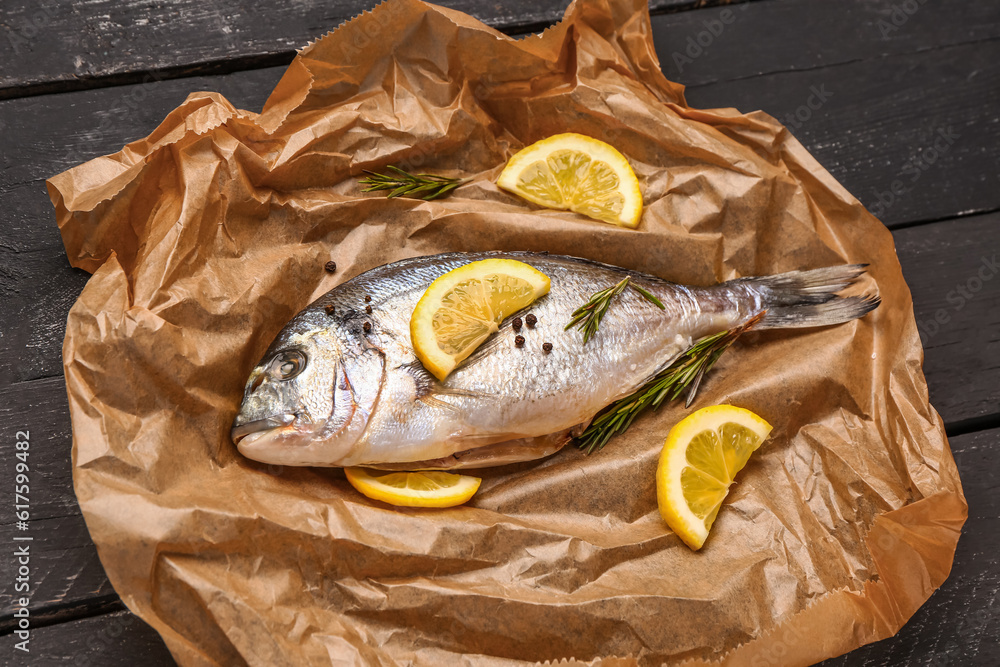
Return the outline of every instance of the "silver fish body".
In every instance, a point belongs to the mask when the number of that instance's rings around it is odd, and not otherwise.
[[[363,466],[393,469],[440,469],[489,466],[539,458],[559,450],[605,406],[631,393],[672,362],[698,338],[734,327],[765,311],[758,328],[822,326],[860,317],[878,305],[878,296],[837,298],[834,294],[858,278],[864,269],[856,265],[737,280],[710,287],[686,287],[641,273],[577,258],[530,253],[456,253],[405,260],[371,270],[337,287],[300,312],[277,337],[248,379],[241,408],[233,424],[233,438],[243,455],[266,463],[319,466]],[[487,258],[509,258],[528,263],[551,278],[551,291],[518,315],[534,314],[536,324],[520,328],[523,345],[515,345],[514,316],[442,382],[423,369],[410,344],[409,321],[415,305],[433,280],[460,265]],[[632,289],[620,294],[604,316],[597,334],[584,345],[581,329],[564,330],[573,312],[596,292],[617,284],[624,276],[662,301],[663,310]]]

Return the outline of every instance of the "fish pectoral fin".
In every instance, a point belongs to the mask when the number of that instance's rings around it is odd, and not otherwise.
[[[438,398],[433,393],[429,393],[418,397],[417,400],[429,407],[444,409],[457,412],[460,412],[460,408]]]
[[[446,463],[449,469],[491,467],[539,459],[555,453],[571,441],[573,428],[542,436],[528,437],[516,437],[482,446],[475,446],[475,438],[463,438],[466,444],[473,445],[470,449],[454,453]]]
[[[443,403],[450,408],[456,407],[439,400],[438,396],[468,397],[473,398],[485,396],[483,393],[446,386],[424,368],[419,359],[415,361],[403,364],[400,368],[413,378],[416,394],[416,399],[430,405],[437,403]]]
[[[472,398],[483,397],[487,395],[481,392],[478,392],[445,386],[440,384],[434,389],[434,393],[444,396],[471,397]]]
[[[473,447],[480,447],[486,445],[509,441],[522,438],[523,436],[511,433],[473,433],[471,434],[464,434],[454,440],[456,442]]]
[[[539,459],[553,454],[569,443],[573,436],[575,428],[541,436],[528,437],[515,435],[487,434],[463,436],[460,443],[467,448],[437,459],[419,461],[365,464],[369,467],[384,470],[453,470],[467,468],[486,468]]]

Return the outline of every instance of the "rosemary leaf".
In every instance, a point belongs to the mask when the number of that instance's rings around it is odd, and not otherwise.
[[[455,179],[429,174],[412,174],[392,165],[386,167],[393,174],[384,174],[364,170],[368,177],[360,180],[361,185],[368,186],[361,191],[366,192],[389,190],[387,197],[407,197],[431,200],[445,196],[466,181],[462,179]]]
[[[664,304],[655,296],[651,293],[644,289],[636,285],[631,285],[631,287],[637,291],[648,300],[658,306],[661,310],[665,310]]]
[[[740,336],[759,322],[765,313],[761,313],[740,326],[699,339],[673,363],[631,395],[617,401],[600,413],[579,437],[577,444],[588,453],[602,449],[612,437],[625,431],[632,423],[636,417],[648,408],[658,408],[665,399],[675,400],[685,389],[689,389],[686,407],[690,406],[702,378],[721,356]]]
[[[659,299],[645,289],[630,283],[630,277],[627,276],[614,286],[593,294],[588,301],[573,312],[569,323],[563,329],[567,330],[579,325],[583,328],[585,345],[596,333],[601,321],[608,310],[613,299],[629,287],[635,290],[646,299],[664,311],[665,307]]]

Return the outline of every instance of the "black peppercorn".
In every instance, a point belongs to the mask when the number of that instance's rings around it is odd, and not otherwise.
[[[516,317],[512,322],[512,326],[515,332],[516,331],[520,331],[522,327],[522,320],[520,317]]]
[[[545,342],[544,344],[543,342],[542,348],[544,352],[549,353],[553,349],[553,345],[549,342]]]
[[[533,314],[530,313],[526,316],[525,321],[529,328],[533,328],[537,322],[537,317]]]
[[[523,346],[525,342],[525,338],[520,335],[516,335],[514,341],[515,339],[515,346],[518,347],[523,347]]]
[[[324,268],[327,272],[332,273],[336,272],[337,266],[334,261],[329,261],[325,263]]]
[[[366,305],[365,310],[367,314],[371,314],[372,312],[372,308],[370,305]]]
[[[335,309],[333,305],[328,304],[324,308],[325,311],[328,316],[332,316],[334,315]]]
[[[365,295],[364,300],[367,303],[371,302],[371,300],[372,300],[370,295]]]
[[[363,325],[363,331],[368,334],[371,330],[372,326],[370,322],[364,322]]]

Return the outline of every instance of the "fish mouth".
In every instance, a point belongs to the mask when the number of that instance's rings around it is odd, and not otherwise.
[[[232,438],[239,452],[247,458],[263,463],[277,465],[331,465],[326,462],[324,448],[327,444],[317,437],[317,433],[322,426],[305,419],[300,419],[301,415],[293,414],[286,414],[234,425],[231,432]]]
[[[294,421],[296,416],[293,414],[284,414],[235,425],[231,430],[231,437],[234,444],[239,445],[242,443],[247,444],[265,435],[269,432],[291,425]]]

